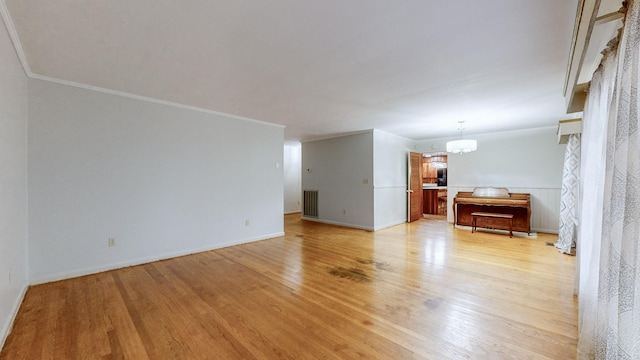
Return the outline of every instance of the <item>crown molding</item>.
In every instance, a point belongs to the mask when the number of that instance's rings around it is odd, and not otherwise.
[[[13,22],[8,10],[5,0],[0,0],[0,15],[1,15],[8,33],[13,44],[17,55],[25,73],[28,77],[32,77],[33,74],[30,68],[16,29]]]
[[[36,74],[31,74],[30,78],[37,80],[49,82],[58,84],[102,93],[152,103],[178,108],[230,118],[279,128],[286,128],[286,125],[277,124],[241,116],[198,107],[159,99],[124,92],[85,84]]]
[[[104,93],[133,99],[148,102],[200,112],[220,116],[261,124],[283,128],[287,128],[285,125],[277,124],[246,117],[194,106],[129,93],[85,84],[42,75],[33,73],[31,69],[13,21],[7,7],[6,0],[0,0],[0,15],[1,15],[19,60],[27,77],[33,79],[41,80],[65,85]],[[366,132],[372,130],[365,130],[342,134],[331,134],[319,137],[312,137],[301,142],[315,141]],[[394,134],[388,133],[414,143],[432,140],[431,138],[415,140]],[[599,1],[601,0],[580,0],[582,3]],[[567,78],[565,82],[565,91],[569,82]],[[571,68],[571,60],[568,67]],[[382,131],[377,128],[376,131]],[[578,35],[574,34],[574,38]]]
[[[46,76],[38,74],[32,72],[29,65],[17,32],[7,7],[5,0],[0,0],[0,13],[15,49],[17,55],[25,73],[28,78],[40,80],[59,84],[108,94],[137,100],[204,113],[265,125],[281,128],[285,128],[285,125],[271,123],[241,116],[193,106],[178,103],[114,90]]]

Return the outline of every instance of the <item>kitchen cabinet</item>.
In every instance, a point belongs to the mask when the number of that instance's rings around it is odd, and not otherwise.
[[[433,187],[429,188],[423,188],[423,213],[426,214],[442,215],[446,215],[446,207],[447,189],[442,187]]]
[[[431,162],[426,162],[424,163],[423,164],[423,182],[430,183],[435,183],[437,180],[437,169],[432,166]]]
[[[435,156],[427,157],[423,157],[423,183],[436,183],[438,177],[437,172],[438,168],[432,164],[436,162],[441,163],[447,163],[447,155],[437,155]]]

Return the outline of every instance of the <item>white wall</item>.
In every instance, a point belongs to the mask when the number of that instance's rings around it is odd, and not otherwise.
[[[283,128],[219,115],[157,104],[38,80],[30,80],[29,113],[29,253],[31,282],[36,283],[70,277],[173,256],[283,235],[283,171],[280,167],[283,157]],[[107,247],[109,237],[116,238],[116,247]]]
[[[407,218],[407,155],[414,142],[404,138],[378,130],[374,130],[374,151],[373,155],[374,163],[374,203],[375,219],[374,226],[376,230],[406,222]]]
[[[373,131],[328,139],[302,142],[302,189],[319,190],[318,201],[318,218],[307,218],[311,220],[370,230],[374,230],[373,161]]]
[[[4,25],[0,19],[0,200],[0,349],[2,347],[27,286],[27,119],[27,109],[28,89],[27,78],[20,64],[13,46]]]
[[[296,145],[285,145],[284,148],[284,209],[285,214],[300,212],[301,208],[301,144],[299,143]]]
[[[466,154],[450,154],[448,158],[448,189],[449,205],[458,191],[471,191],[474,187],[485,186],[507,187],[511,192],[532,193],[532,211],[531,226],[534,231],[557,233],[558,229],[561,183],[565,146],[557,144],[556,127],[543,128],[467,136],[478,140],[478,151]],[[444,149],[446,138],[419,142],[419,150],[426,152]],[[452,212],[448,212],[449,222],[453,221]]]

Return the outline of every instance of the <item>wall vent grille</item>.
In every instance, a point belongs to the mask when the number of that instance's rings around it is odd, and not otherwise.
[[[303,190],[303,216],[316,217],[318,216],[318,190]]]

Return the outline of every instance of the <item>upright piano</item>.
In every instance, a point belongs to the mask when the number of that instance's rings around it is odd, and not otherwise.
[[[513,214],[513,231],[518,231],[530,233],[530,220],[531,214],[530,193],[509,193],[507,188],[481,187],[483,188],[475,188],[473,192],[458,192],[454,199],[453,206],[454,225],[472,226],[472,218],[471,213],[478,212],[483,212]],[[509,230],[508,224],[503,221],[489,218],[477,218],[477,227],[493,228],[496,229]]]

